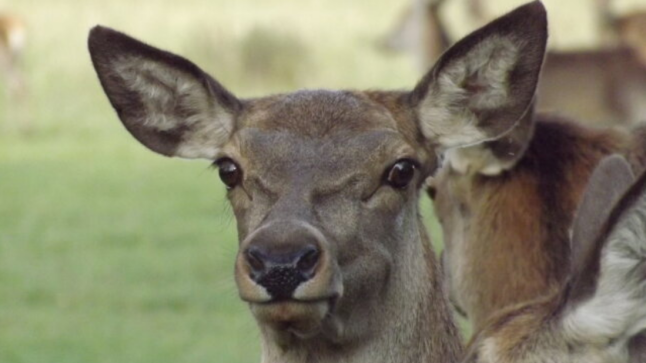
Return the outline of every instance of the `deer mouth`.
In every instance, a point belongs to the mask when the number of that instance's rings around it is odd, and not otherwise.
[[[332,274],[326,279],[313,279],[303,283],[294,290],[288,294],[279,294],[257,284],[250,286],[241,283],[240,297],[250,305],[251,311],[260,325],[268,327],[280,335],[286,334],[301,339],[312,337],[320,331],[326,319],[334,313],[337,303],[343,293],[343,285],[340,278],[337,274]],[[242,281],[251,281],[251,279],[246,279]],[[248,290],[244,287],[253,287]]]
[[[292,334],[298,338],[304,339],[309,338],[317,334],[320,330],[326,318],[332,314],[336,305],[338,299],[337,295],[326,297],[322,297],[318,299],[307,300],[285,299],[259,303],[250,303],[252,313],[260,324],[267,326],[280,333],[288,333]]]

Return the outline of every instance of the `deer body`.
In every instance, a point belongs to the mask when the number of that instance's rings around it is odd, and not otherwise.
[[[144,44],[112,29],[97,27],[90,33],[89,46],[92,61],[107,96],[127,130],[147,148],[164,155],[215,161],[237,221],[239,248],[235,263],[235,279],[241,299],[248,303],[262,334],[262,363],[344,362],[349,363],[456,362],[462,347],[444,294],[441,276],[418,214],[418,200],[424,180],[436,167],[435,152],[497,138],[519,122],[531,104],[545,49],[547,27],[544,7],[535,1],[489,24],[453,46],[411,92],[371,92],[311,90],[253,99],[239,99],[189,60]]]
[[[611,48],[585,51],[550,51],[547,56],[538,91],[538,102],[537,106],[539,110],[563,113],[595,125],[636,124],[646,119],[646,106],[643,101],[646,96],[646,66],[635,49],[623,45]]]
[[[493,317],[474,337],[463,363],[535,363],[542,362],[605,363],[628,362],[643,362],[643,355],[639,356],[629,346],[646,326],[646,257],[646,173],[631,186],[633,177],[629,165],[618,155],[603,160],[593,174],[574,223],[572,247],[575,251],[571,272],[566,283],[559,289],[538,299],[504,309]]]

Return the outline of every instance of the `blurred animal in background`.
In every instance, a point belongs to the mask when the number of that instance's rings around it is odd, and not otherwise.
[[[26,40],[26,28],[25,24],[21,18],[13,14],[0,12],[0,87],[6,94],[6,101],[4,102],[6,111],[2,116],[6,123],[16,125],[23,130],[28,129],[26,111],[27,87],[25,77],[22,68],[22,58]]]
[[[630,341],[646,328],[646,174],[642,174],[637,182],[633,182],[633,175],[627,163],[618,155],[603,160],[592,176],[578,211],[573,231],[572,248],[576,253],[567,283],[552,294],[533,301],[511,307],[494,316],[472,339],[463,363],[524,363],[559,362],[586,363],[590,362],[605,363],[629,362]],[[644,362],[643,355],[632,362]]]
[[[380,43],[382,49],[391,51],[402,52],[409,52],[414,54],[419,66],[422,71],[426,71],[452,43],[446,30],[442,23],[440,12],[441,7],[446,0],[413,0],[411,5],[407,7],[398,19],[393,30],[388,33]]]
[[[639,57],[642,64],[646,64],[646,9],[632,12],[612,19],[612,29],[616,30],[617,42],[622,45],[634,50]]]
[[[538,109],[560,113],[572,116],[594,125],[630,125],[646,121],[646,54],[646,10],[616,15],[611,12],[608,0],[597,0],[596,5],[599,28],[599,37],[602,42],[600,48],[589,50],[569,50],[548,52],[538,92]]]
[[[595,0],[596,20],[601,44],[607,46],[627,46],[641,54],[646,53],[646,7],[642,8],[632,8],[619,12],[612,9],[613,0]]]
[[[550,50],[547,55],[540,82],[537,107],[539,111],[548,111],[566,115],[596,126],[625,125],[646,121],[646,46],[646,11],[639,11],[618,15],[612,15],[608,0],[599,0],[593,4],[597,10],[600,37],[604,42],[599,49],[585,50]],[[400,19],[394,30],[387,35],[383,44],[385,48],[395,51],[408,51],[414,53],[419,64],[425,68],[429,68],[450,43],[441,15],[441,7],[446,0],[413,0]],[[486,11],[486,0],[467,0],[467,11],[476,24],[482,24],[494,17]],[[429,37],[422,34],[440,34],[443,36]]]

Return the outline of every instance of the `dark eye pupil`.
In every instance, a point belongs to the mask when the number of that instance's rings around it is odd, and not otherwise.
[[[222,181],[228,189],[231,189],[238,185],[241,179],[241,172],[239,168],[233,161],[228,159],[216,162],[219,170],[219,175]]]
[[[415,174],[415,165],[411,161],[403,160],[399,161],[392,166],[388,174],[387,178],[387,182],[392,186],[399,189],[404,188],[411,182]]]

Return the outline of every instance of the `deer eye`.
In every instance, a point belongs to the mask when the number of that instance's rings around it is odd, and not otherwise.
[[[238,165],[232,160],[228,158],[222,158],[224,159],[217,160],[215,164],[218,168],[220,178],[225,185],[227,189],[233,189],[241,182],[242,178],[242,172]]]
[[[385,178],[387,183],[394,188],[398,189],[402,189],[408,186],[409,183],[411,182],[415,175],[416,164],[411,160],[403,159],[398,161],[394,164],[386,171]]]

